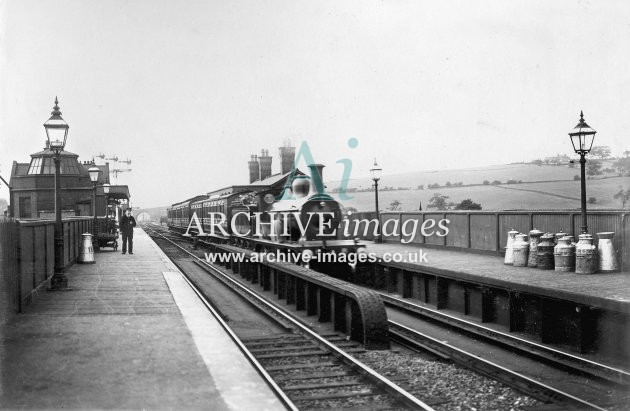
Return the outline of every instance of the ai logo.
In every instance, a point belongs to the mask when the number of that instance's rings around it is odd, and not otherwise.
[[[275,200],[289,200],[294,199],[290,193],[289,189],[295,175],[299,161],[303,158],[307,166],[315,164],[314,158],[309,147],[307,142],[303,141],[296,156],[293,167],[282,192],[279,196],[275,197]],[[335,162],[338,164],[342,164],[344,168],[338,194],[340,200],[348,200],[353,198],[347,194],[347,188],[352,168],[352,161],[346,157]],[[312,181],[318,193],[325,193],[324,185],[320,175],[312,175]],[[348,145],[352,150],[358,146],[358,141],[355,137],[348,139]]]

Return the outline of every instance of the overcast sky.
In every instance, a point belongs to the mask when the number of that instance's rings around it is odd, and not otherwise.
[[[8,180],[12,161],[27,162],[45,143],[43,124],[48,118],[57,94],[63,116],[70,126],[67,148],[85,161],[100,153],[132,160],[132,173],[119,174],[118,183],[129,184],[134,205],[146,207],[167,204],[226,185],[248,182],[248,157],[266,147],[274,157],[274,173],[279,171],[277,149],[287,137],[296,145],[307,140],[317,161],[326,164],[326,179],[341,179],[342,167],[336,161],[345,157],[353,161],[352,177],[366,176],[375,156],[387,174],[418,170],[455,168],[529,160],[546,155],[572,152],[567,132],[576,124],[582,109],[589,124],[598,131],[595,144],[611,146],[614,155],[630,147],[630,2],[625,0],[600,2],[578,1],[307,1],[169,1],[147,0],[121,1],[42,1],[17,0],[0,2],[0,173]],[[347,143],[353,136],[360,143],[353,150]],[[8,198],[8,190],[2,186],[0,197]]]

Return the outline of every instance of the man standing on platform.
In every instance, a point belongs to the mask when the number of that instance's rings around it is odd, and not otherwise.
[[[122,217],[120,223],[120,228],[122,235],[122,254],[126,254],[127,248],[127,242],[129,245],[129,254],[133,254],[133,230],[136,225],[135,218],[131,214],[131,209],[127,208],[124,215]]]

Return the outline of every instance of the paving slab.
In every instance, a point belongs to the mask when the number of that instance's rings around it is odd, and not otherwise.
[[[210,314],[202,310],[200,301],[191,297],[181,274],[142,229],[135,229],[133,255],[104,250],[95,254],[96,264],[76,264],[69,269],[67,274],[71,291],[40,291],[24,314],[19,314],[0,330],[0,407],[35,409],[206,409],[220,410],[242,409],[248,397],[258,405],[255,409],[283,409],[270,391],[237,350],[216,324]],[[223,371],[230,358],[237,372],[232,371],[232,380]],[[195,338],[199,331],[195,326],[212,330],[213,335],[202,334],[203,339]],[[231,382],[236,388],[246,386],[253,394],[231,388]],[[186,301],[187,308],[179,309],[182,299]]]

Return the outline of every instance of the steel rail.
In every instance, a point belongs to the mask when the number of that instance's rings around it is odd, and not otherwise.
[[[389,322],[394,329],[390,328],[390,334],[409,342],[409,338],[395,330],[399,329],[419,339],[430,348],[430,351],[437,351],[447,355],[454,361],[468,368],[473,369],[496,380],[499,374],[501,381],[525,391],[538,398],[546,401],[551,400],[555,402],[561,401],[567,404],[598,410],[605,411],[606,409],[579,398],[504,367],[437,339],[391,320]]]
[[[418,314],[463,330],[522,351],[575,370],[595,376],[619,384],[630,385],[630,372],[591,360],[529,340],[497,330],[427,307],[377,291],[381,296],[386,304]]]
[[[269,374],[253,355],[245,345],[224,320],[198,288],[188,277],[185,273],[179,270],[185,280],[200,300],[206,307],[237,346],[241,352],[245,355],[247,359],[254,367],[284,406],[291,411],[299,411],[299,409],[289,398],[281,388],[280,388]],[[154,234],[159,236],[168,241],[185,252],[189,254],[189,252],[165,236],[153,229],[149,228]]]
[[[292,324],[302,332],[306,334],[331,351],[332,354],[346,364],[369,378],[383,389],[394,395],[404,403],[414,409],[426,410],[428,411],[434,409],[398,386],[372,369],[346,353],[310,329],[294,318],[284,310],[270,303],[264,298],[228,276],[220,270],[207,263],[204,259],[198,257],[161,234],[156,232],[159,235],[198,261],[200,266],[212,271],[231,283],[231,284],[258,301],[266,307]]]

